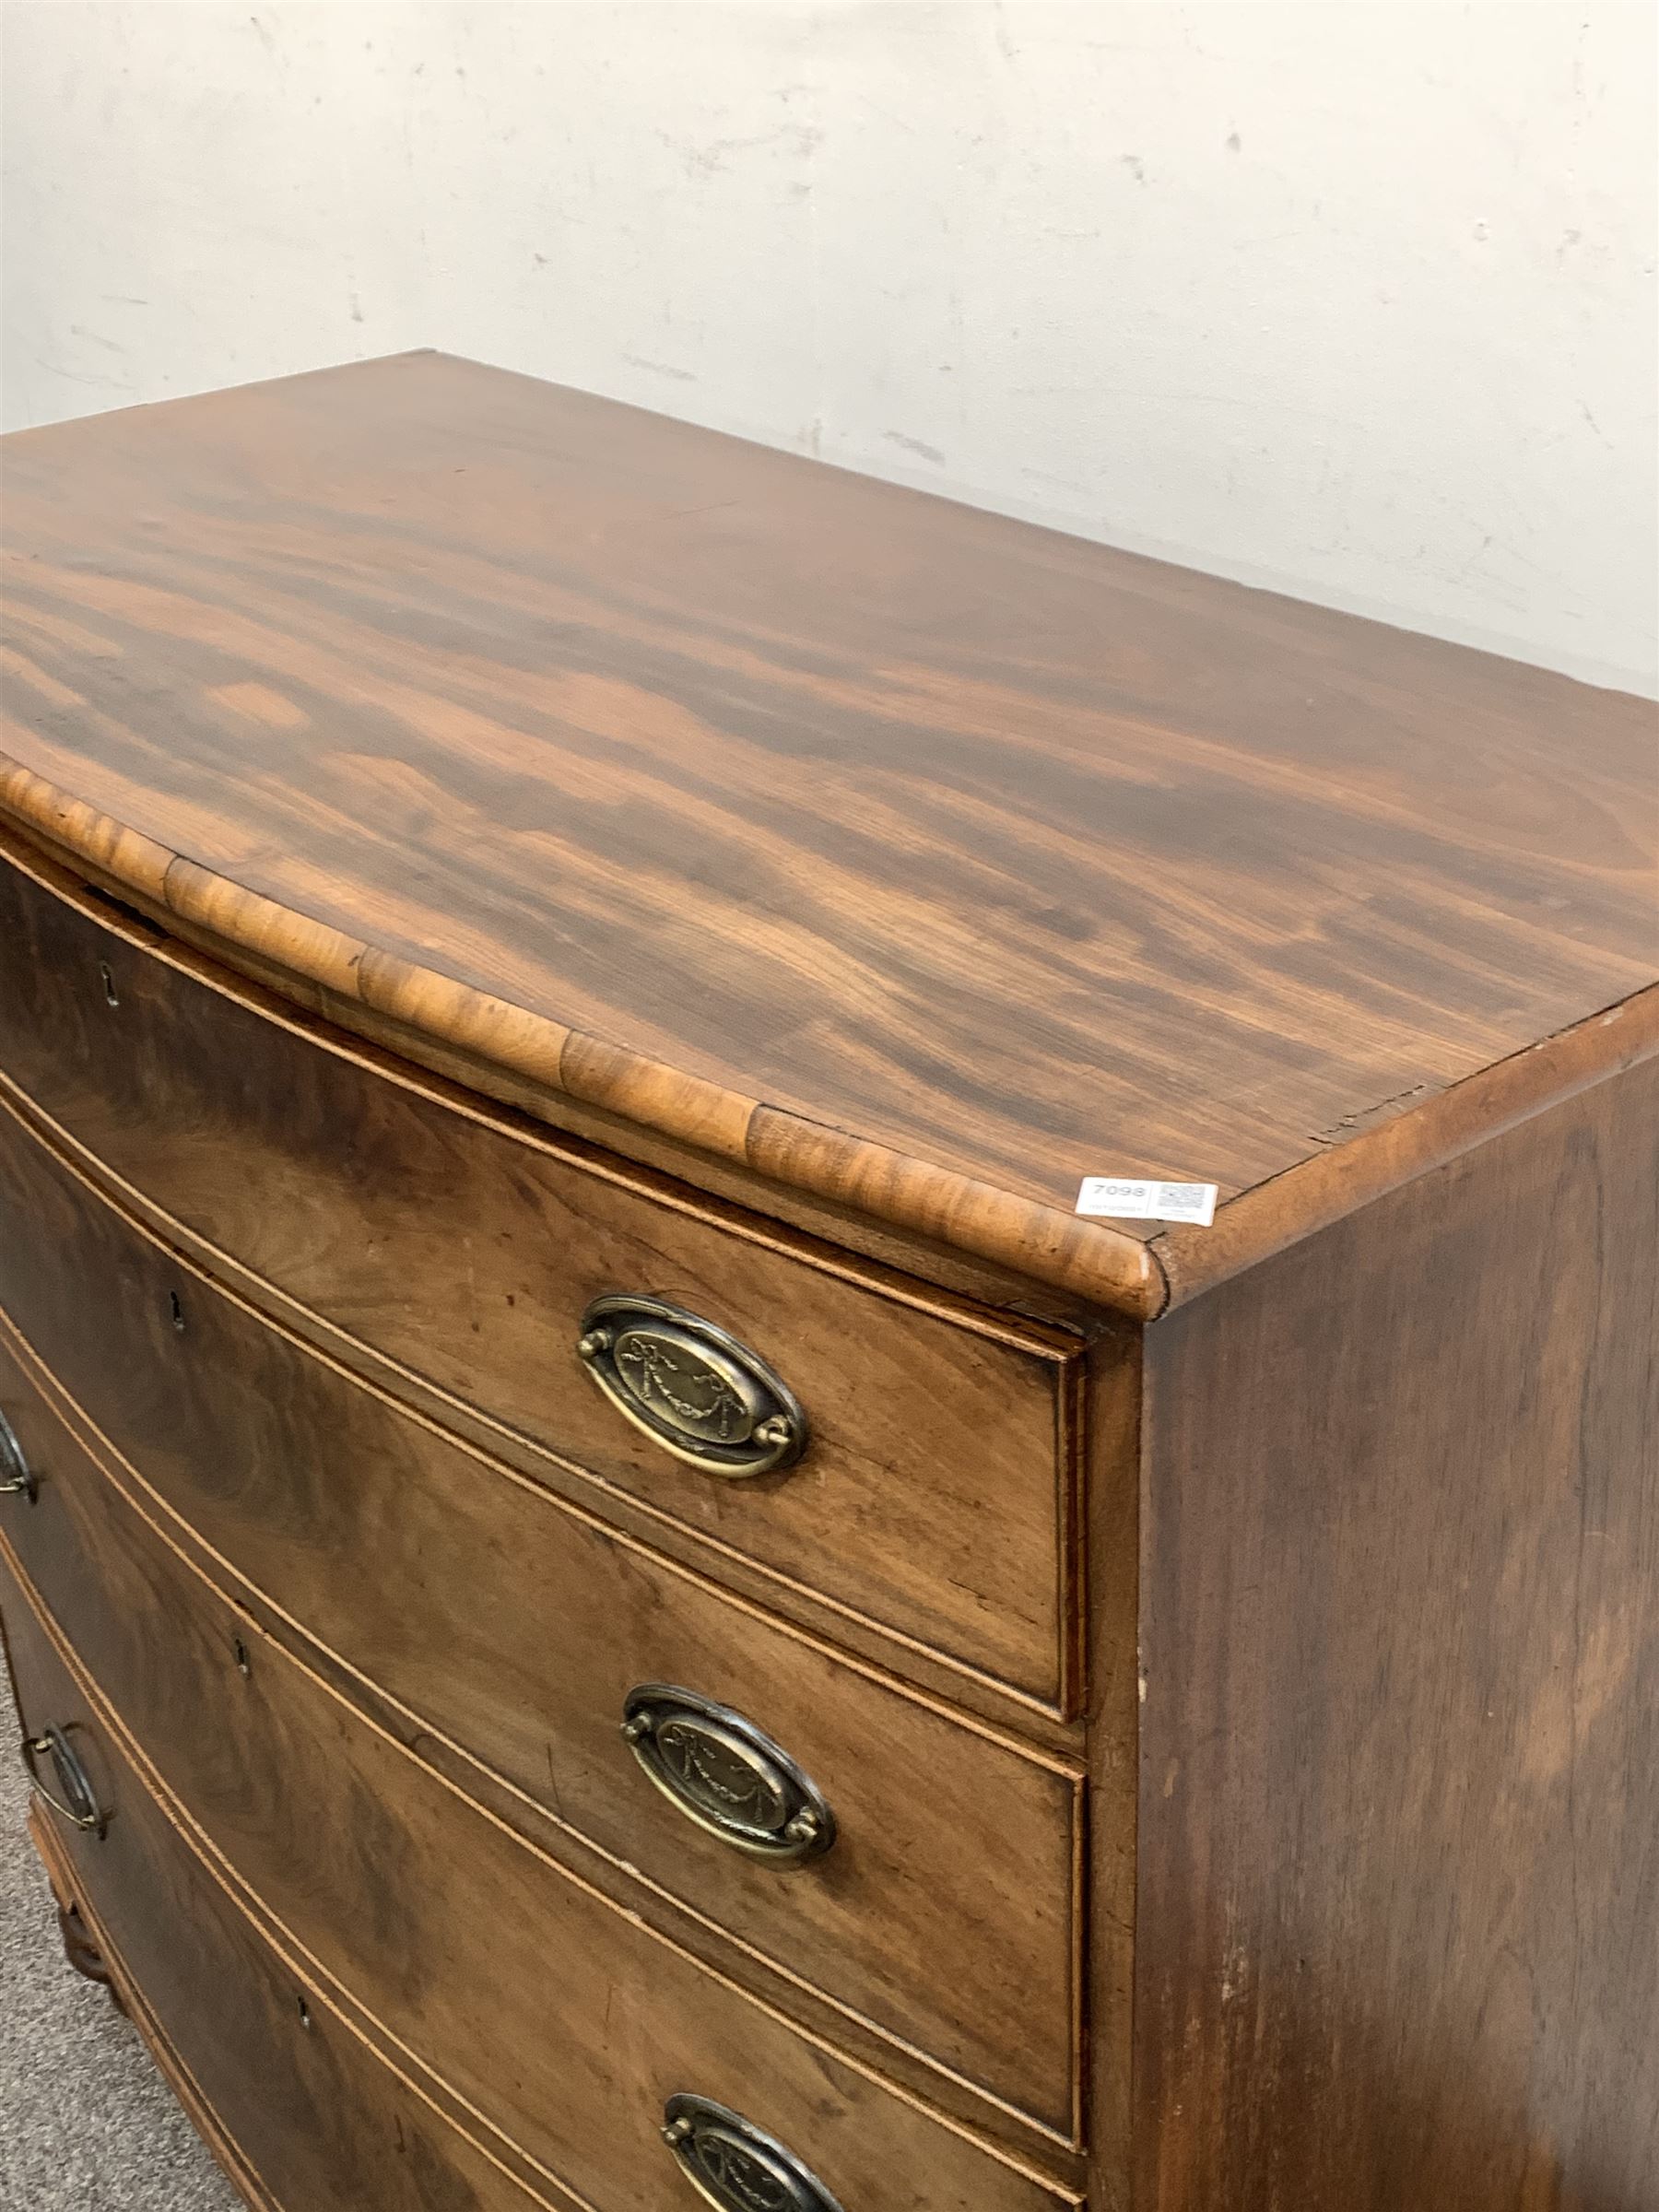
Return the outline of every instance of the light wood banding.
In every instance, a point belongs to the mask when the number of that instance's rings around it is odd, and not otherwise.
[[[839,2057],[665,1940],[445,1784],[413,1751],[367,1722],[112,1500],[77,1525],[84,1547],[48,1558],[52,1582],[39,1590],[2,1529],[0,1553],[22,1598],[7,1597],[7,1621],[30,1613],[65,1654],[75,1650],[76,1719],[116,1822],[112,1755],[141,1747],[172,1813],[340,2010],[371,2035],[436,2100],[470,2111],[504,2159],[525,2160],[585,2203],[619,2207],[663,2196],[661,2115],[667,2098],[688,2086],[750,2115],[794,2147],[846,2201],[877,2203],[897,2184],[916,2212],[1046,2212],[1081,2200]]]
[[[1145,1317],[1165,1302],[1158,1258],[1128,1229],[1073,1216],[1078,1177],[1095,1171],[1214,1181],[1230,1199],[1646,987],[1653,979],[1652,712],[1645,702],[881,485],[582,394],[434,355],[416,355],[17,434],[5,443],[10,631],[0,806],[16,824],[288,973],[715,1156]]]
[[[35,1575],[100,1513],[105,1484],[40,1394],[57,1386],[134,1504],[247,1594],[261,1597],[399,1710],[411,1739],[433,1730],[510,1784],[530,1808],[606,1854],[622,1895],[636,1876],[888,2038],[891,2057],[913,2052],[1070,2144],[1078,2135],[1081,1782],[1076,1766],[1034,1757],[729,1601],[704,1581],[477,1455],[321,1360],[135,1231],[0,1112],[0,1406],[39,1477],[37,1503],[0,1518]],[[627,1694],[644,1682],[677,1683],[745,1712],[805,1768],[829,1798],[840,1832],[824,1862],[787,1874],[756,1865],[679,1818],[640,1775],[619,1733]],[[92,1316],[80,1286],[91,1279],[106,1288]],[[1010,1901],[987,1916],[988,1890]]]
[[[232,977],[217,989],[0,860],[0,989],[8,1011],[0,1073],[103,1166],[222,1254],[343,1335],[706,1537],[783,1572],[1063,1713],[1075,1710],[1078,1343],[1060,1332],[931,1292],[583,1147],[453,1106],[417,1077],[382,1075],[340,1039],[329,1051],[239,996]],[[594,1387],[575,1354],[585,1305],[597,1295],[631,1289],[662,1295],[723,1326],[776,1367],[806,1406],[813,1441],[788,1475],[733,1485],[685,1465],[628,1424]]]

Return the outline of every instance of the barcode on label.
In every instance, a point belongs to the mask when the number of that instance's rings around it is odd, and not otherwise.
[[[1185,1222],[1207,1227],[1213,1223],[1218,1186],[1207,1183],[1174,1182],[1089,1176],[1082,1179],[1076,1207],[1077,1215]]]

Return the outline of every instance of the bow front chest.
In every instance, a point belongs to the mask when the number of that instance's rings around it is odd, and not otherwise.
[[[1645,2202],[1659,2164],[1659,1597],[1654,724],[1643,702],[956,506],[512,374],[422,354],[19,433],[3,446],[7,628],[0,781],[0,1600],[41,1852],[76,1963],[110,1980],[239,2189],[268,2212],[1527,2212]]]

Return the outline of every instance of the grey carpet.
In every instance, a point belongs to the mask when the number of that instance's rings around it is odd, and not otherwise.
[[[65,1964],[45,1876],[24,1831],[28,1791],[8,1750],[13,1729],[8,1687],[0,1662],[0,2207],[5,2212],[239,2212],[241,2202],[200,2142],[133,2030],[101,1989],[86,1982]]]

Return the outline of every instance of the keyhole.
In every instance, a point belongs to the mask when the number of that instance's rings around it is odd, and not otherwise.
[[[169,1295],[170,1312],[172,1327],[182,1334],[185,1327],[185,1318],[180,1297],[176,1290],[170,1290]]]
[[[241,1638],[238,1635],[234,1640],[234,1652],[236,1663],[239,1670],[244,1677],[251,1677],[251,1662],[247,1648]]]
[[[297,2007],[300,2020],[302,2028],[309,2031],[312,2027],[312,2017],[305,1995],[301,1994],[297,1997]]]
[[[118,993],[109,963],[100,961],[99,968],[105,997],[109,1006],[115,1007],[120,1004]]]

